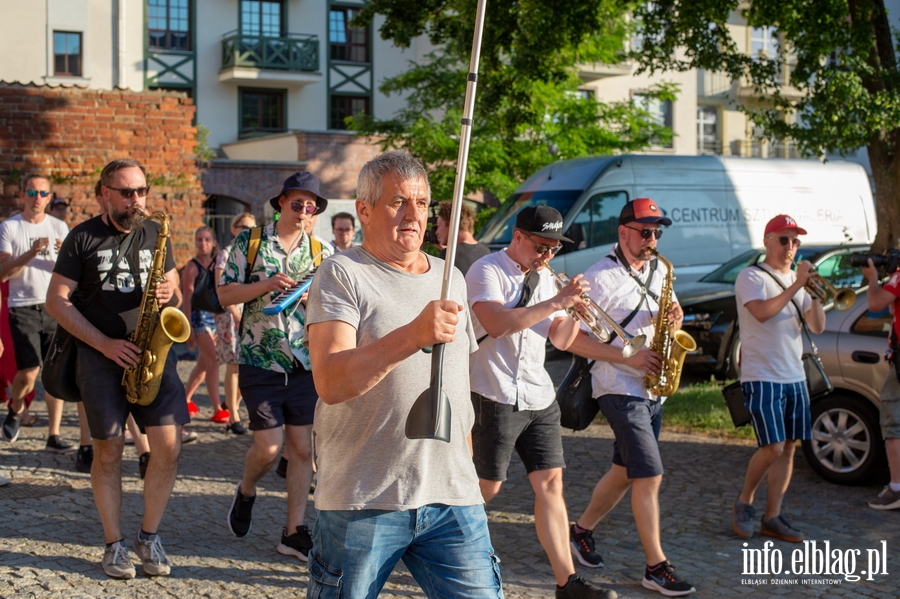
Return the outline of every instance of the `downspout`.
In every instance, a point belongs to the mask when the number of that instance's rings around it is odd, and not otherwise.
[[[118,44],[117,53],[118,67],[117,88],[127,89],[126,74],[126,49],[125,45],[127,41],[126,28],[126,0],[118,0],[118,31],[117,40]]]

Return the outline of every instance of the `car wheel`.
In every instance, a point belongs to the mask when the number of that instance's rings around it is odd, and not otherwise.
[[[803,452],[810,465],[817,473],[830,482],[850,485],[870,482],[877,471],[882,468],[885,457],[877,410],[867,400],[837,392],[811,404],[812,439],[803,441]]]
[[[725,369],[725,378],[738,380],[740,377],[740,368],[739,361],[741,346],[739,331],[735,330],[733,336],[727,357],[727,363]]]

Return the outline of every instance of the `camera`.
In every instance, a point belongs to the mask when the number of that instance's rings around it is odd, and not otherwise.
[[[896,249],[889,249],[881,255],[876,254],[858,253],[851,254],[850,259],[851,265],[855,267],[863,267],[868,266],[868,261],[870,258],[876,268],[881,268],[887,274],[891,274],[898,270],[898,265],[900,265],[900,250]]]

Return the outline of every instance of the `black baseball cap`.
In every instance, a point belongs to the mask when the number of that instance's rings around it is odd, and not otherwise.
[[[316,214],[320,214],[325,211],[328,203],[327,199],[321,196],[319,192],[319,182],[317,178],[307,171],[295,173],[285,180],[281,192],[277,195],[269,199],[270,204],[276,212],[280,212],[279,198],[288,191],[295,190],[307,191],[315,195],[317,208]]]
[[[632,222],[636,222],[642,224],[648,224],[659,223],[665,226],[671,226],[672,220],[664,216],[662,212],[652,200],[648,198],[637,198],[630,202],[626,203],[622,210],[618,221],[621,226]]]
[[[68,207],[69,204],[67,202],[64,198],[55,198],[49,204],[50,208],[54,208],[59,206],[63,206]]]
[[[561,234],[563,227],[563,217],[556,209],[543,205],[538,206],[528,206],[524,208],[517,214],[515,227],[522,230],[539,236],[544,238],[558,240],[572,243],[572,240],[566,237]]]

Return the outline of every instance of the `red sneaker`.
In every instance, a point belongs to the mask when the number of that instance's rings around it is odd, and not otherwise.
[[[189,414],[191,417],[195,416],[199,413],[199,409],[197,405],[192,401],[188,401],[187,403]]]
[[[230,419],[230,412],[226,409],[219,409],[214,415],[211,419],[212,422],[219,423],[228,423]]]

